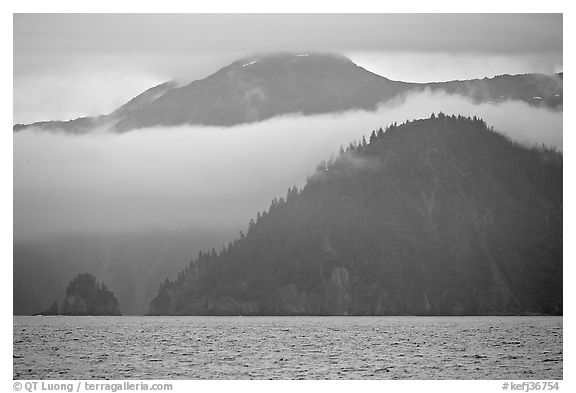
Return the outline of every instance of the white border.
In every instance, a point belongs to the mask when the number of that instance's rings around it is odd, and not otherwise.
[[[486,0],[471,5],[467,2],[442,0],[428,1],[379,2],[363,0],[312,3],[308,0],[296,0],[280,3],[261,0],[193,2],[172,0],[135,2],[121,2],[117,0],[103,0],[90,2],[53,0],[12,1],[3,4],[1,20],[2,64],[3,89],[1,106],[5,127],[0,145],[2,192],[0,246],[2,282],[2,348],[6,349],[1,359],[2,380],[6,391],[12,391],[12,360],[8,357],[12,352],[12,185],[12,147],[11,134],[13,106],[12,97],[12,62],[7,60],[12,57],[12,12],[123,12],[163,13],[172,12],[238,12],[242,13],[283,12],[308,12],[317,13],[332,12],[345,13],[374,12],[506,12],[564,12],[564,59],[565,83],[564,106],[568,115],[564,117],[564,153],[565,157],[564,200],[568,202],[564,214],[564,378],[561,384],[561,391],[575,391],[573,374],[574,366],[573,313],[571,303],[574,293],[571,280],[574,276],[574,231],[570,231],[569,224],[575,222],[575,208],[571,202],[576,200],[574,182],[569,176],[575,167],[574,155],[574,121],[571,115],[573,104],[573,51],[566,43],[575,36],[574,27],[576,21],[570,1],[556,1],[552,0],[533,2]],[[484,392],[501,391],[502,381],[369,381],[317,382],[311,381],[278,383],[263,381],[247,383],[235,381],[221,382],[199,381],[175,381],[175,391],[190,391],[194,389],[227,389],[269,392],[271,388],[282,391],[296,388],[309,390],[321,388],[333,390],[359,388],[380,391],[390,388],[412,391]]]

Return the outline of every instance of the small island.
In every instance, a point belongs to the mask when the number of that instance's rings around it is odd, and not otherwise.
[[[45,315],[60,315],[83,316],[117,316],[121,315],[118,301],[114,294],[110,291],[104,283],[97,282],[93,275],[86,273],[80,273],[67,285],[65,297],[60,308],[56,301],[45,311],[40,314]]]

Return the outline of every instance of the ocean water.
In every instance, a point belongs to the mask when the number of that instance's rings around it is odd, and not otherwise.
[[[563,317],[531,317],[13,317],[13,378],[18,379],[530,379],[546,380],[563,378]]]

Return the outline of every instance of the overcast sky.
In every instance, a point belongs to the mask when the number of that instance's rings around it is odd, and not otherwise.
[[[240,57],[255,53],[281,51],[327,51],[343,53],[361,66],[391,79],[423,82],[531,72],[553,73],[562,70],[562,14],[314,14],[177,14],[143,14],[139,15],[121,14],[15,14],[14,19],[14,123],[25,123],[42,120],[66,119],[109,112],[147,88],[169,79],[193,80],[204,77]]]

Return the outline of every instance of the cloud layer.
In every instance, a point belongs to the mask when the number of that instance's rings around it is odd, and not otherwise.
[[[101,232],[145,230],[153,228],[243,228],[256,212],[267,208],[272,198],[285,195],[286,189],[293,185],[302,186],[319,162],[337,153],[339,147],[370,133],[372,129],[408,119],[428,117],[433,112],[480,116],[498,130],[514,139],[527,144],[542,144],[562,148],[562,113],[530,107],[522,102],[477,105],[462,97],[426,92],[412,95],[383,107],[378,112],[351,112],[342,114],[309,117],[289,116],[258,123],[229,128],[199,127],[151,128],[118,135],[103,133],[81,136],[72,136],[60,133],[25,131],[14,134],[14,227],[16,239],[71,232]]]

